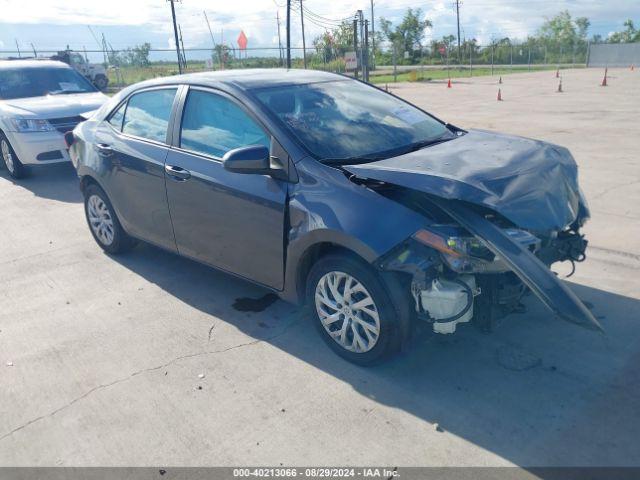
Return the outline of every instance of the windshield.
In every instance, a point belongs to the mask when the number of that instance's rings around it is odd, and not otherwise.
[[[21,68],[17,66],[13,68],[0,68],[0,99],[5,100],[49,95],[93,92],[97,91],[92,84],[72,68],[40,67]]]
[[[256,89],[254,93],[260,102],[279,119],[290,132],[318,159],[327,163],[341,163],[372,160],[400,154],[416,145],[424,146],[445,136],[454,138],[445,125],[411,105],[377,89],[355,81],[346,79],[326,82],[291,86],[284,86]]]

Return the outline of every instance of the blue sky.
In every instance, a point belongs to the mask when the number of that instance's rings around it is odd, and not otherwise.
[[[156,48],[171,48],[173,44],[169,5],[166,0],[66,0],[59,2],[48,0],[0,0],[0,50],[15,50],[16,39],[23,51],[29,51],[32,42],[38,50],[63,48],[68,44],[75,49],[94,49],[98,47],[87,25],[98,35],[104,34],[113,48],[118,49],[148,41]],[[622,28],[623,21],[629,17],[640,24],[640,0],[461,0],[462,36],[476,38],[482,43],[505,36],[523,38],[537,29],[545,19],[566,8],[575,16],[588,16],[593,24],[589,32],[605,35]],[[217,42],[223,36],[226,43],[235,42],[240,30],[244,30],[249,39],[249,47],[278,47],[276,12],[280,14],[283,39],[284,31],[285,0],[184,0],[176,4],[177,18],[182,27],[186,47],[211,47],[211,40],[203,15],[206,10]],[[381,16],[394,20],[399,19],[407,7],[420,7],[435,26],[425,32],[428,39],[456,33],[454,0],[417,1],[407,0],[373,0],[376,19]],[[366,17],[370,17],[370,0],[304,0],[305,7],[329,21],[308,16],[306,23],[308,46],[313,37],[325,29],[321,25],[344,18],[352,18],[356,9],[363,9]],[[292,45],[301,45],[299,13],[294,12],[292,19]]]

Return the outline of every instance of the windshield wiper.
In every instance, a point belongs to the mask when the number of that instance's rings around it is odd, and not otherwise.
[[[56,91],[52,91],[48,92],[48,95],[62,95],[71,94],[84,93],[88,93],[84,90],[54,90]]]

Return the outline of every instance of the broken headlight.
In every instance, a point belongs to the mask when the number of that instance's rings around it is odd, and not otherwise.
[[[504,261],[490,250],[482,240],[456,227],[438,227],[429,229],[421,229],[413,235],[414,239],[421,243],[437,250],[448,267],[452,270],[459,273],[494,273],[508,271],[508,267]],[[504,229],[504,233],[534,253],[539,247],[540,242],[537,238],[528,232],[516,229]]]

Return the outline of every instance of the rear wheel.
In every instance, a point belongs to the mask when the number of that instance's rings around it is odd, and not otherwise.
[[[11,177],[15,179],[19,179],[25,176],[26,170],[13,149],[6,136],[2,133],[0,133],[0,151],[5,166]]]
[[[104,251],[113,254],[125,252],[134,246],[135,242],[123,229],[107,196],[103,190],[95,184],[91,184],[84,189],[85,203],[85,213],[88,225],[95,240]]]
[[[312,268],[308,276],[307,289],[307,299],[313,313],[315,324],[327,344],[342,357],[354,363],[362,365],[371,365],[397,352],[400,346],[398,331],[399,327],[397,311],[376,272],[369,266],[347,255],[329,255],[320,259]]]

